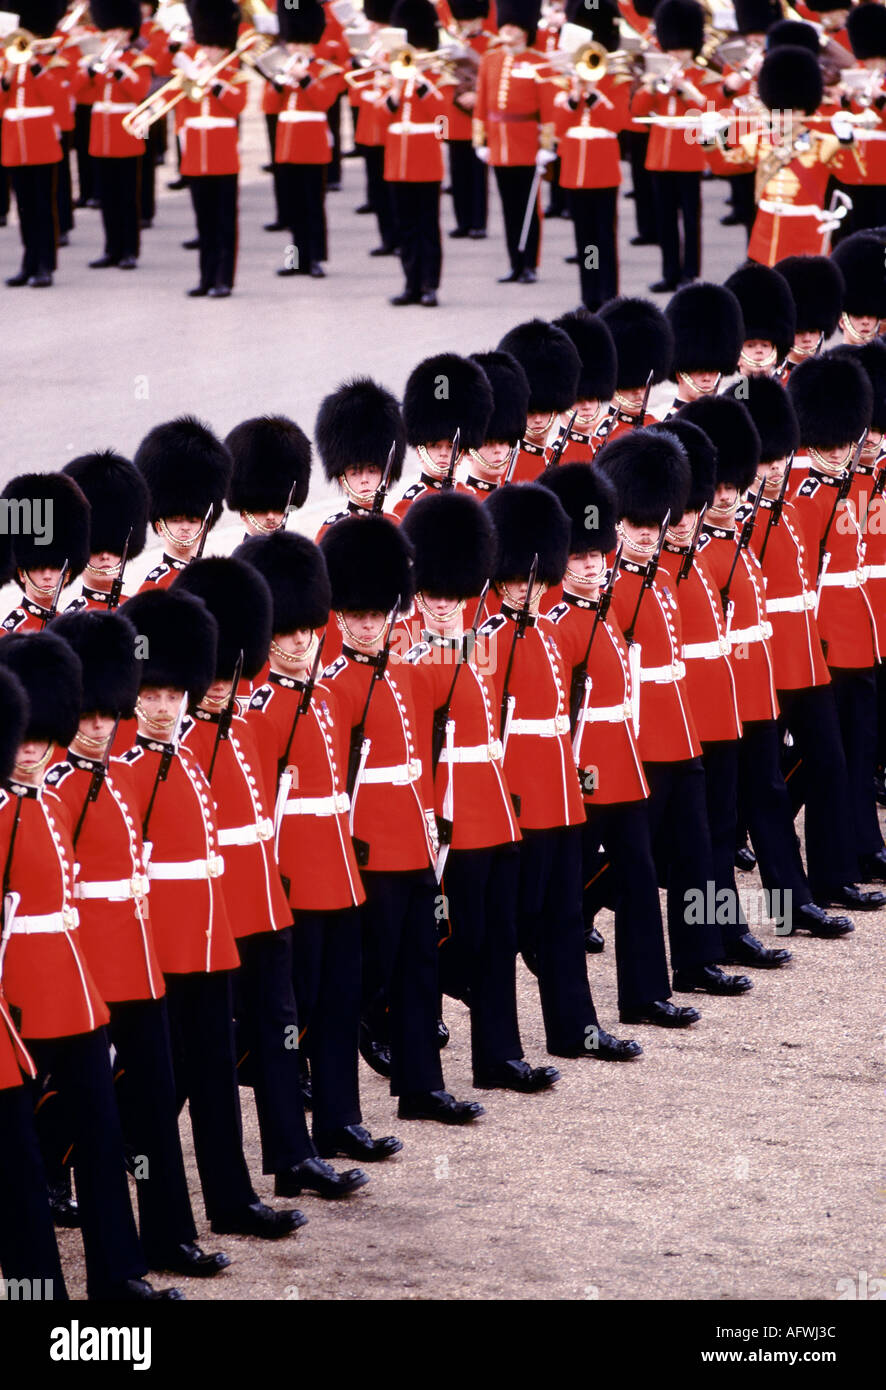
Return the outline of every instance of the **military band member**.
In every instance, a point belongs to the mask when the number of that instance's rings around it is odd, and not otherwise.
[[[528,378],[530,389],[526,430],[522,439],[511,481],[515,482],[530,481],[538,477],[546,465],[549,440],[561,414],[571,411],[576,399],[582,361],[572,339],[562,330],[539,318],[534,318],[508,331],[498,345],[498,350],[508,352],[520,363]]]
[[[61,474],[40,474],[22,474],[10,481],[3,490],[2,497],[10,505],[10,516],[18,507],[19,531],[13,532],[12,553],[15,579],[22,591],[21,603],[9,613],[0,625],[0,634],[42,631],[52,616],[52,605],[59,592],[59,583],[65,585],[83,573],[89,559],[90,505],[74,480]]]
[[[135,466],[141,473],[149,489],[151,526],[164,543],[162,561],[147,574],[140,591],[169,587],[178,575],[202,548],[205,535],[220,519],[232,469],[232,457],[210,428],[192,416],[181,416],[174,420],[155,426],[140,443],[134,458]]]
[[[355,121],[355,145],[366,165],[367,199],[364,211],[375,214],[381,243],[367,253],[373,257],[392,256],[398,254],[400,233],[392,196],[392,186],[383,178],[386,129],[394,116],[387,106],[386,97],[391,77],[379,66],[365,82],[360,81],[360,72],[352,74],[352,100],[356,93],[356,110],[352,111]],[[365,0],[363,10],[373,36],[373,51],[377,52],[380,65],[390,59],[390,53],[385,50],[381,31],[390,25],[393,0]]]
[[[457,469],[466,451],[479,449],[484,442],[493,407],[492,389],[482,369],[476,362],[453,353],[442,353],[427,358],[414,368],[406,382],[402,410],[408,444],[417,451],[421,467],[420,479],[409,487],[393,509],[395,516],[404,517],[416,499],[428,491],[454,485],[454,470],[449,478],[453,444],[458,433],[460,450],[454,464]]]
[[[486,52],[491,35],[483,25],[489,14],[489,0],[450,0],[449,8],[453,18],[447,29],[449,34],[455,35],[470,53],[464,60],[457,60],[455,68],[456,81],[443,89],[447,101],[446,134],[449,156],[449,172],[456,226],[448,235],[453,238],[485,239],[486,234],[488,199],[488,168],[478,159],[472,143],[472,125],[476,104],[476,89],[480,57]]]
[[[347,498],[347,506],[326,518],[316,539],[320,539],[327,529],[345,516],[369,514],[383,477],[390,449],[394,445],[394,455],[389,484],[396,484],[401,478],[406,445],[406,434],[398,403],[390,392],[368,377],[357,377],[345,382],[322,400],[315,424],[314,437],[327,480],[338,485]]]
[[[743,375],[772,375],[783,365],[792,348],[796,333],[797,312],[790,286],[776,269],[754,263],[747,263],[731,274],[724,283],[739,301],[744,325],[744,338],[739,359],[739,369]]]
[[[575,399],[568,411],[561,416],[558,434],[554,438],[552,447],[556,452],[568,431],[559,460],[560,465],[577,459],[588,461],[596,447],[594,432],[605,417],[616,385],[617,369],[617,355],[611,333],[603,320],[581,308],[554,319],[553,323],[570,337],[579,355],[581,368]],[[575,416],[570,428],[569,422],[574,410]]]
[[[648,389],[668,378],[673,352],[673,335],[669,324],[662,312],[649,299],[622,297],[603,306],[599,316],[609,330],[615,344],[617,361],[616,386],[606,414],[593,433],[597,448],[629,430],[649,424],[657,417],[648,409]]]
[[[111,450],[98,450],[75,458],[62,469],[62,473],[73,479],[81,489],[90,506],[89,558],[84,568],[84,578],[80,594],[69,602],[66,611],[80,611],[86,609],[108,609],[112,602],[112,591],[115,581],[122,578],[120,571],[125,550],[127,564],[142,553],[146,539],[150,502],[147,486],[142,476],[129,460]],[[118,601],[123,602],[122,592]]]
[[[486,436],[479,447],[467,449],[468,459],[465,478],[456,486],[471,491],[482,501],[505,479],[512,454],[526,433],[530,388],[526,373],[517,359],[508,352],[493,351],[473,354],[470,359],[483,370],[492,391],[493,403],[492,413],[486,427]]]
[[[850,346],[857,346],[873,340],[878,336],[881,320],[886,317],[886,261],[883,239],[879,236],[865,231],[846,238],[833,250],[832,259],[844,276],[845,288],[839,326],[843,341]]]
[[[298,424],[283,415],[265,415],[244,420],[227,435],[224,442],[234,462],[227,489],[226,502],[231,511],[240,515],[247,535],[272,535],[283,525],[287,504],[298,510],[306,503],[309,489],[312,454],[310,441]]]
[[[706,281],[680,288],[668,302],[664,312],[673,333],[674,349],[669,377],[676,383],[676,395],[669,414],[675,413],[683,403],[716,393],[723,378],[732,376],[737,371],[744,335],[741,306],[733,293],[723,286]]]
[[[816,356],[836,331],[842,310],[845,291],[845,282],[837,261],[834,257],[804,255],[788,257],[778,262],[775,268],[784,278],[790,287],[796,310],[796,327],[793,345],[777,374],[777,378],[783,386],[796,365],[810,357]]]
[[[868,125],[860,122],[853,127],[858,149],[858,157],[843,158],[840,179],[849,189],[852,200],[851,224],[854,231],[883,226],[886,221],[886,159],[883,146],[886,97],[883,80],[886,69],[886,14],[880,6],[859,5],[849,11],[845,31],[859,67],[869,70],[868,90],[851,101],[851,108],[856,114],[875,113],[879,120]]]

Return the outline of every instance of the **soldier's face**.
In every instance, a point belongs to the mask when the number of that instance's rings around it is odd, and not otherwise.
[[[448,469],[451,455],[452,445],[452,440],[441,440],[424,446],[429,460],[438,471],[445,473]]]
[[[26,594],[33,602],[42,603],[55,592],[62,572],[60,568],[45,567],[21,572],[24,582],[24,590]]]
[[[641,388],[619,389],[619,396],[629,409],[638,410],[642,404],[645,393],[645,387],[639,387]]]
[[[601,402],[597,399],[581,398],[575,402],[576,418],[576,423],[582,425],[587,425],[593,422],[600,410]]]
[[[720,510],[727,510],[737,505],[738,497],[738,490],[733,486],[723,483],[718,483],[715,490],[714,503],[714,508]]]
[[[140,731],[155,736],[171,733],[174,728],[184,694],[183,690],[171,687],[160,687],[144,686],[140,693],[137,706],[137,717]]]
[[[751,374],[757,374],[768,370],[772,363],[774,347],[771,342],[764,340],[747,340],[743,345],[742,353],[744,369]]]
[[[432,597],[422,592],[421,599],[428,613],[437,620],[451,620],[460,612],[463,605],[460,600],[453,598]]]
[[[679,545],[687,545],[691,542],[694,532],[698,517],[697,511],[686,510],[679,522],[668,528],[668,537],[675,543]]]
[[[359,497],[369,500],[373,497],[382,480],[382,470],[373,464],[361,464],[350,466],[344,470],[344,479],[348,490]]]
[[[502,588],[503,598],[511,607],[521,608],[525,605],[528,588],[528,576],[524,579],[509,581]],[[547,586],[537,580],[533,587],[530,603],[530,607],[536,608]]]
[[[109,716],[97,713],[93,713],[82,716],[78,728],[78,734],[74,741],[75,745],[83,738],[83,746],[91,753],[98,753],[103,752],[111,735],[115,720]]]
[[[241,516],[248,534],[253,535],[258,535],[271,533],[279,529],[282,523],[283,511],[263,511],[250,513],[242,512]]]
[[[346,612],[342,615],[351,633],[363,644],[368,647],[376,643],[380,645],[384,638],[387,621],[387,614],[379,610],[356,612]]]
[[[486,481],[497,481],[506,469],[511,454],[511,445],[503,441],[487,441],[474,453],[471,470],[477,476]]]
[[[179,546],[186,549],[197,542],[202,532],[204,517],[189,517],[177,516],[175,517],[164,518],[165,525],[171,539]]]
[[[42,775],[43,770],[48,764],[53,744],[47,741],[24,740],[19,746],[15,764],[15,773],[18,779],[24,782],[33,782],[39,779]]]
[[[121,556],[106,551],[90,554],[89,568],[95,576],[111,579],[117,575],[120,566]]]
[[[810,331],[796,334],[794,340],[794,349],[799,355],[806,356],[814,352],[819,342],[819,333]]]
[[[646,559],[651,548],[653,548],[658,539],[660,528],[646,525],[637,525],[626,519],[622,519],[622,526],[624,541],[624,550],[629,557]]]
[[[515,49],[523,48],[527,44],[528,33],[515,24],[506,24],[499,27],[499,32],[500,38],[506,46]]]
[[[550,428],[554,418],[554,412],[533,412],[528,415],[527,420],[527,433],[538,436],[546,434]]]
[[[872,338],[877,332],[879,325],[879,320],[876,316],[868,315],[855,315],[845,314],[849,324],[858,336],[864,339]],[[849,338],[844,331],[844,338]]]
[[[225,702],[229,698],[231,691],[232,681],[228,680],[217,680],[211,684],[204,699],[201,703],[210,706],[217,706],[221,703]]]
[[[777,495],[782,483],[787,460],[783,458],[772,462],[759,465],[757,469],[757,479],[762,482],[767,495]]]
[[[853,450],[853,444],[849,443],[829,450],[816,450],[825,464],[835,469],[845,466],[850,460]]]
[[[707,395],[716,390],[720,377],[719,373],[711,371],[700,371],[687,374],[698,395]]]
[[[591,589],[598,587],[601,582],[606,569],[605,557],[601,551],[589,551],[583,553],[570,555],[568,563],[567,578],[569,584],[583,588]]]

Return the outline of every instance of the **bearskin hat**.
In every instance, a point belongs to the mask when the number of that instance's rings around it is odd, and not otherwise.
[[[67,642],[80,660],[82,673],[81,711],[83,715],[98,713],[115,718],[119,715],[128,718],[133,716],[140,683],[140,664],[136,654],[136,630],[123,612],[102,612],[94,609],[61,614],[51,624],[50,631]]]
[[[496,8],[497,20],[499,31],[506,25],[514,25],[526,32],[529,47],[534,44],[541,12],[541,0],[497,0]]]
[[[725,287],[714,283],[699,282],[681,287],[671,298],[664,311],[673,333],[674,351],[670,375],[675,381],[679,372],[716,371],[727,377],[737,370],[739,357],[745,337],[741,307],[735,295]]]
[[[664,429],[652,433],[650,429],[640,427],[616,438],[602,448],[595,459],[594,467],[601,470],[614,487],[617,499],[617,515],[637,525],[660,526],[669,510],[673,521],[682,516],[691,485],[691,472],[685,449],[675,436]]]
[[[818,57],[820,50],[820,44],[817,31],[812,24],[798,19],[781,19],[771,26],[766,33],[766,52],[787,46],[804,48]]]
[[[368,377],[358,377],[344,383],[322,401],[315,424],[314,437],[328,481],[340,480],[348,467],[367,463],[384,470],[392,441],[396,446],[390,482],[396,483],[401,475],[406,444],[405,430],[398,403],[391,393]]]
[[[766,464],[786,458],[799,447],[800,436],[796,413],[787,392],[775,378],[760,375],[741,379],[728,389],[725,395],[733,397],[744,405],[754,423],[761,441],[760,462]]]
[[[66,0],[17,0],[14,11],[19,17],[19,25],[35,37],[42,38],[52,37],[67,7]]]
[[[483,370],[491,387],[493,399],[493,409],[486,428],[486,441],[516,444],[525,434],[530,392],[529,382],[523,367],[511,353],[498,351],[491,352],[472,354],[470,359]]]
[[[570,521],[569,554],[583,554],[590,550],[606,553],[615,548],[617,511],[616,498],[612,484],[606,476],[588,463],[576,462],[545,470],[538,481],[558,498]]]
[[[553,321],[554,325],[569,336],[578,352],[581,368],[575,400],[589,400],[606,401],[610,400],[616,387],[617,359],[615,347],[610,330],[602,319],[585,309],[581,308],[561,316]]]
[[[218,630],[216,621],[203,601],[182,589],[173,588],[147,590],[137,594],[127,601],[125,614],[136,630],[144,654],[139,661],[141,686],[169,687],[186,691],[192,704],[198,705],[215,679]]]
[[[191,19],[194,41],[199,45],[213,46],[230,50],[235,46],[241,17],[239,4],[234,0],[186,0],[187,6]]]
[[[12,579],[15,571],[13,548],[11,539],[6,528],[2,528],[0,532],[0,586],[4,585]]]
[[[336,523],[321,537],[320,546],[325,558],[332,590],[332,608],[337,611],[389,612],[397,603],[399,613],[407,612],[415,595],[411,547],[401,528],[382,516],[346,517]]]
[[[227,504],[233,512],[282,512],[285,508],[294,483],[293,506],[299,508],[304,505],[308,495],[312,455],[311,444],[304,432],[295,422],[284,416],[271,415],[244,420],[226,436],[225,445],[232,457],[233,466],[227,491]]]
[[[796,311],[790,287],[778,271],[758,263],[749,262],[732,273],[725,282],[726,287],[733,292],[740,304],[744,326],[744,341],[760,340],[773,343],[780,360],[792,347],[796,330]]]
[[[66,748],[76,733],[80,722],[82,681],[80,660],[71,647],[60,637],[49,631],[38,633],[12,634],[0,642],[0,663],[17,677],[24,689],[29,709],[27,725],[20,741],[51,742]]]
[[[495,490],[483,505],[484,511],[491,515],[497,538],[497,553],[492,578],[497,584],[528,578],[536,553],[538,557],[537,580],[549,586],[560,584],[568,561],[571,530],[570,520],[561,503],[551,490],[536,483],[504,484]]]
[[[383,26],[390,25],[394,0],[364,0],[363,11],[367,20]]]
[[[90,0],[89,11],[92,21],[98,30],[105,31],[118,28],[132,31],[140,29],[141,15],[139,0]]]
[[[615,343],[617,358],[617,387],[623,390],[638,389],[645,386],[651,370],[653,383],[663,382],[669,375],[673,351],[673,339],[670,326],[663,313],[649,299],[621,297],[610,301],[601,308],[599,316],[608,327]]]
[[[414,579],[416,590],[434,597],[464,599],[478,596],[494,568],[496,543],[494,528],[483,505],[467,494],[451,491],[429,491],[417,499],[405,515],[401,527],[414,551]]]
[[[870,381],[860,362],[847,356],[828,353],[817,358],[811,358],[799,364],[789,376],[787,390],[798,417],[801,443],[804,447],[825,450],[838,448],[858,439],[871,422],[873,406],[873,393]]]
[[[144,550],[150,505],[148,489],[143,477],[130,461],[111,450],[100,450],[75,458],[61,470],[78,484],[90,505],[89,549],[91,554],[106,553],[121,556],[128,540],[127,559],[136,558]]]
[[[777,0],[735,0],[734,7],[738,34],[765,34],[772,24],[780,19],[782,12]]]
[[[758,75],[758,92],[763,103],[771,111],[801,111],[811,116],[821,103],[823,94],[823,78],[817,57],[803,47],[786,45],[770,50],[765,56]]]
[[[717,455],[716,482],[732,486],[742,493],[752,485],[760,459],[761,441],[751,416],[739,398],[721,395],[700,398],[681,407],[678,415],[701,428],[714,445]]]
[[[152,523],[171,517],[203,518],[212,506],[211,527],[220,517],[231,474],[232,462],[229,452],[209,427],[194,417],[186,415],[154,427],[139,444],[133,461],[146,482],[150,495],[150,518]]]
[[[449,7],[454,19],[459,22],[465,22],[481,18],[487,18],[489,13],[489,0],[450,0]]]
[[[848,8],[844,0],[806,0],[806,5],[809,10],[815,13],[825,13]]]
[[[832,259],[843,274],[845,285],[843,309],[847,314],[860,317],[870,315],[880,318],[886,317],[886,245],[879,235],[866,231],[853,234],[839,242],[832,252]]]
[[[28,700],[24,687],[13,671],[0,667],[0,784],[5,783],[12,776],[17,750],[23,740],[29,714]]]
[[[704,32],[705,12],[698,0],[661,0],[654,13],[654,26],[657,39],[661,50],[690,49],[694,53],[700,51],[704,42]]]
[[[436,51],[439,42],[437,13],[430,0],[396,0],[391,15],[391,25],[406,30],[408,44],[414,48],[429,51]]]
[[[826,340],[834,333],[842,310],[845,282],[839,266],[831,257],[816,255],[801,255],[787,257],[776,263],[775,269],[787,280],[795,303],[797,333],[824,333]]]
[[[873,394],[872,416],[870,422],[871,429],[879,433],[886,433],[886,344],[881,337],[867,343],[854,346],[842,345],[833,349],[830,355],[835,357],[846,356],[860,363],[869,379]]]
[[[588,29],[592,33],[593,39],[609,51],[614,51],[620,47],[619,19],[619,10],[613,0],[597,0],[591,5],[586,0],[566,0],[566,18],[572,24]]]
[[[677,416],[661,423],[648,426],[652,433],[665,432],[676,437],[685,450],[691,471],[691,483],[684,510],[697,513],[705,504],[709,505],[713,500],[716,485],[717,451],[707,434],[698,426]]]
[[[18,518],[11,507],[8,520],[15,569],[25,571],[43,568],[61,568],[66,562],[72,580],[84,570],[90,556],[90,505],[77,483],[63,473],[28,473],[12,478],[3,489],[2,499],[19,505]],[[38,520],[42,520],[42,535],[37,529]]]
[[[250,565],[264,578],[270,590],[273,605],[272,630],[274,634],[287,634],[298,630],[317,629],[326,626],[331,606],[331,589],[325,560],[319,547],[305,536],[296,533],[278,532],[270,535],[249,537],[234,550],[233,557]]]
[[[242,678],[252,681],[267,661],[272,631],[273,604],[269,586],[258,571],[241,559],[226,557],[212,557],[193,561],[177,578],[171,587],[172,592],[185,591],[202,600],[218,625],[215,680],[232,679],[241,650],[243,654]]]
[[[287,43],[317,44],[322,38],[326,23],[326,15],[324,7],[318,0],[300,0],[294,8],[282,3],[276,10],[279,25],[278,36],[280,43]]]
[[[529,413],[559,413],[570,409],[575,401],[581,366],[579,355],[570,337],[560,329],[538,318],[517,325],[505,334],[498,345],[499,349],[510,353],[523,365],[530,387]]]
[[[408,444],[414,447],[453,439],[459,429],[461,448],[479,448],[487,437],[487,428],[493,409],[492,389],[482,369],[476,362],[453,353],[441,353],[425,359],[414,368],[406,382],[402,410]]]
[[[882,57],[886,57],[886,10],[879,4],[864,4],[855,6],[850,10],[846,27],[854,56],[860,60]]]

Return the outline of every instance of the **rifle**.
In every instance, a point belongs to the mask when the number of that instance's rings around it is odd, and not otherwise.
[[[451,490],[454,486],[454,477],[455,469],[459,455],[461,451],[460,444],[460,427],[457,427],[453,438],[450,459],[447,472],[441,484],[441,491]]]
[[[225,706],[219,716],[213,750],[207,774],[207,781],[211,784],[216,759],[221,740],[228,738],[237,703],[237,688],[241,677],[243,664],[243,652],[241,649],[235,666],[230,693]]]
[[[597,630],[600,624],[605,621],[610,606],[623,548],[623,541],[620,541],[615,556],[611,570],[606,583],[599,595],[596,610],[583,660],[573,671],[570,693],[570,728],[574,735],[582,704],[585,695],[589,661]]]
[[[204,518],[199,544],[194,559],[199,560],[202,556],[204,549],[213,514],[213,506],[211,503]]]
[[[691,543],[682,562],[676,578],[677,585],[689,577],[700,539],[708,504],[704,503],[700,510]]]
[[[794,458],[794,450],[790,455],[787,460],[784,476],[776,499],[771,509],[766,530],[760,552],[759,560],[762,567],[771,529],[780,524],[781,516],[783,511],[787,487]],[[761,483],[761,492],[765,489]]]
[[[857,444],[849,467],[839,486],[826,528],[821,540],[819,548],[817,583],[819,587],[824,573],[828,538],[835,519],[837,510],[841,501],[845,501],[851,488],[852,482],[868,436],[870,427],[866,427]]]
[[[322,653],[325,643],[327,633],[325,629],[319,640],[317,649],[310,673],[306,681],[293,718],[284,754],[279,765],[278,776],[282,773],[287,765],[295,732],[300,719],[308,710],[321,666]]]
[[[762,486],[758,491],[750,513],[744,520],[738,540],[725,587],[721,592],[721,598],[724,614],[727,614],[731,586],[740,555],[749,545],[763,493]]]
[[[396,451],[396,441],[392,441],[381,480],[374,496],[371,510],[372,514],[382,514],[388,489]]]
[[[117,574],[114,578],[108,596],[107,608],[109,612],[114,611],[119,605],[122,592],[123,580],[132,534],[132,529],[130,527],[121,556],[119,568]]]
[[[294,497],[298,480],[294,479],[291,486],[281,521],[277,529],[281,531],[285,530],[288,518],[294,506]]]
[[[106,774],[122,715],[118,714],[116,718],[102,758],[93,769],[87,794],[85,798],[73,833],[72,842],[76,848],[82,829],[88,807],[96,801]]]
[[[13,855],[22,808],[23,792],[17,792],[17,802],[2,879],[2,897],[0,897],[0,977],[2,977],[2,968],[6,947],[12,928],[13,921],[20,897],[18,893],[10,893],[9,888]],[[7,916],[7,898],[11,900],[10,904],[11,910]]]
[[[369,847],[367,843],[356,839],[353,835],[353,825],[356,795],[364,766],[369,753],[370,741],[364,736],[373,693],[377,684],[383,679],[388,662],[396,618],[400,605],[401,597],[399,593],[389,615],[388,631],[384,645],[376,660],[360,721],[351,731],[346,788],[351,801],[350,816],[351,833],[358,864],[363,868],[368,861]]]
[[[640,413],[635,423],[632,428],[639,426],[642,427],[647,410],[653,379],[653,369],[650,369],[646,382]]]
[[[546,468],[554,468],[558,465],[569,439],[570,434],[577,416],[577,406],[572,412],[565,429],[554,448],[550,459],[545,466]]]
[[[68,567],[68,559],[66,558],[63,564],[58,582],[55,589],[50,607],[41,621],[44,630],[56,615],[62,591],[65,585]]]
[[[517,641],[525,636],[525,632],[529,622],[532,595],[538,568],[538,556],[536,552],[532,562],[524,601],[516,621],[504,681],[500,714],[500,736],[504,742],[509,718],[511,697],[508,692],[512,673]]]
[[[517,459],[519,452],[520,442],[518,441],[512,448],[507,470],[503,481],[505,485],[510,482],[515,468]]]
[[[160,759],[145,817],[142,825],[143,841],[148,841],[148,830],[156,796],[159,784],[167,779],[169,771],[176,748],[187,706],[188,696],[186,691],[182,698],[172,735],[170,743],[165,747]]]
[[[624,632],[626,642],[630,647],[634,642],[634,633],[644,595],[646,591],[652,587],[659,565],[660,557],[670,520],[670,509],[668,509],[662,524],[655,548],[648,564],[632,618],[628,628]]]
[[[474,649],[477,633],[486,604],[490,583],[488,578],[481,592],[473,624],[463,639],[462,658],[458,663],[444,704],[434,712],[432,736],[432,770],[436,772],[444,744],[446,726],[459,674],[465,662],[469,661]]]
[[[873,485],[872,491],[863,516],[860,523],[860,529],[863,536],[869,513],[874,501],[886,491],[886,466],[880,468],[881,469]]]

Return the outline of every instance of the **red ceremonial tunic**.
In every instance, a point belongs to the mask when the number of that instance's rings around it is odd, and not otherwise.
[[[6,168],[56,163],[61,159],[60,131],[57,110],[63,95],[60,81],[55,72],[42,67],[37,77],[32,73],[30,64],[11,65],[7,62],[3,75],[4,83],[0,85],[0,112],[2,116],[2,132],[0,136],[0,163]]]
[[[745,547],[735,568],[729,594],[731,609],[726,615],[733,671],[738,695],[738,707],[742,722],[777,718],[778,712],[771,638],[773,629],[766,617],[764,584],[757,556]],[[705,524],[698,548],[720,593],[726,588],[734,557],[737,539],[735,530]]]
[[[0,1090],[11,1089],[23,1084],[23,1072],[30,1078],[36,1077],[36,1067],[16,1030],[4,995],[0,991]]]
[[[422,82],[420,75],[409,74],[398,102],[390,91],[386,99],[392,118],[385,133],[384,179],[389,182],[440,182],[444,173],[443,142],[445,135],[445,103],[441,94]]]
[[[238,132],[237,119],[245,108],[247,93],[244,77],[240,75],[236,63],[227,65],[213,81],[213,89],[219,81],[223,88],[217,97],[211,88],[198,102],[184,98],[175,109],[180,115],[179,135],[181,142],[181,177],[209,175],[231,175],[239,172]]]
[[[704,110],[695,97],[672,92],[665,94],[643,88],[636,92],[631,102],[630,111],[633,118],[648,117],[656,118],[645,129],[649,129],[649,142],[645,164],[646,170],[658,172],[700,171],[705,168],[707,160],[706,152],[701,140],[700,112]],[[706,83],[707,75],[704,70],[691,66],[681,72],[680,78],[691,83],[704,94],[701,84]],[[687,138],[691,133],[695,138]]]
[[[474,144],[489,146],[491,166],[526,166],[534,164],[539,146],[540,126],[543,119],[543,105],[550,99],[544,80],[539,77],[537,69],[544,57],[539,53],[529,49],[516,55],[495,47],[484,54],[479,67],[473,127]]]
[[[89,154],[93,157],[128,157],[144,154],[146,142],[129,134],[123,126],[123,117],[129,113],[147,96],[151,80],[152,64],[134,50],[128,50],[114,60],[116,68],[125,63],[131,71],[117,78],[112,71],[88,79],[83,95],[92,108],[90,127]]]
[[[867,576],[865,588],[873,613],[876,625],[878,646],[881,653],[886,652],[886,503],[882,494],[872,498],[876,478],[884,466],[879,460],[874,469],[859,466],[857,472],[863,475],[859,488],[858,505],[860,509],[859,516],[864,525]]]
[[[730,643],[728,639],[718,590],[703,555],[697,552],[688,575],[680,584],[676,583],[686,552],[665,543],[661,556],[659,574],[668,576],[670,592],[676,596],[682,625],[683,641],[681,656],[686,668],[686,684],[697,733],[701,743],[737,739],[741,734],[735,679],[729,657]]]
[[[829,683],[830,677],[823,653],[815,611],[816,556],[808,546],[802,517],[792,503],[786,500],[778,526],[769,526],[773,502],[765,496],[761,501],[750,544],[758,561],[768,532],[762,565],[766,597],[766,615],[773,628],[772,649],[777,690],[795,690]]]
[[[138,590],[139,593],[157,588],[166,589],[172,585],[180,572],[187,568],[187,563],[164,553],[161,562],[149,571]]]
[[[294,85],[286,85],[280,99],[275,145],[275,162],[280,163],[307,164],[329,164],[332,156],[332,137],[327,117],[328,111],[342,90],[343,82],[338,75],[322,77],[324,65],[322,61],[312,57],[306,76]]]
[[[35,603],[23,594],[19,606],[13,609],[6,617],[0,625],[0,636],[13,633],[20,634],[44,631],[49,614],[49,610]]]
[[[621,182],[620,158],[617,134],[629,125],[630,81],[625,77],[607,74],[589,91],[574,99],[566,92],[560,92],[554,99],[553,116],[559,142],[560,170],[559,181],[562,188],[587,189],[618,187]]]

